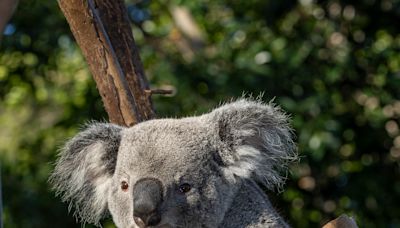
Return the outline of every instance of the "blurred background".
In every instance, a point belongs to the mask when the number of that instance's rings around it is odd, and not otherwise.
[[[293,227],[318,227],[343,213],[353,215],[360,227],[400,227],[400,136],[399,132],[400,102],[400,0],[325,1],[307,0],[234,0],[164,0],[154,1],[126,1],[132,23],[132,28],[151,87],[175,90],[174,96],[153,96],[154,105],[159,117],[187,116],[206,112],[223,101],[242,96],[243,91],[257,96],[264,91],[264,101],[272,99],[291,115],[301,158],[300,163],[293,166],[284,192],[279,193],[269,192],[273,204]],[[68,206],[55,197],[47,182],[57,150],[64,141],[75,134],[84,123],[92,119],[107,120],[100,97],[83,58],[56,1],[38,0],[22,0],[13,17],[6,26],[2,38],[0,52],[0,153],[3,199],[3,217],[5,227],[80,227],[68,210]],[[105,221],[104,227],[113,227],[112,223]]]

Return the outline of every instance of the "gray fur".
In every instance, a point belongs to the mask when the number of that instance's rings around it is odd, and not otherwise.
[[[124,128],[109,124],[93,124],[69,141],[62,150],[51,180],[58,193],[75,208],[77,216],[83,221],[98,225],[100,219],[110,212],[116,225],[121,228],[130,227],[140,227],[133,221],[134,202],[139,202],[133,193],[132,188],[140,179],[149,178],[161,182],[162,202],[157,204],[157,211],[162,217],[158,227],[280,227],[287,225],[270,204],[267,196],[261,191],[256,182],[264,185],[270,189],[279,189],[284,182],[288,163],[297,159],[295,145],[292,139],[293,135],[287,121],[287,116],[276,106],[248,99],[241,99],[224,105],[209,113],[196,117],[177,119],[162,119],[146,121],[129,128]],[[186,182],[192,187],[188,193],[179,192],[179,186]],[[125,191],[121,190],[121,181],[129,182],[129,189]]]
[[[121,127],[111,124],[93,123],[83,131],[67,142],[65,146],[61,149],[54,172],[50,178],[50,182],[52,183],[58,194],[62,196],[63,201],[69,202],[69,209],[75,207],[75,215],[86,222],[97,224],[100,219],[107,213],[107,204],[106,200],[103,196],[99,197],[95,194],[101,194],[106,183],[101,181],[110,179],[114,173],[120,139]]]

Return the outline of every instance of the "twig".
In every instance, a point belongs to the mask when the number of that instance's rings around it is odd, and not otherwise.
[[[148,90],[145,90],[145,93],[149,95],[158,94],[164,95],[168,95],[173,94],[173,90],[159,89],[152,89]]]

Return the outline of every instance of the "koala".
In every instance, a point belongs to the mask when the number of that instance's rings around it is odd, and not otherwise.
[[[129,128],[123,127],[108,123],[92,123],[65,144],[61,150],[53,173],[50,178],[50,182],[63,200],[69,202],[69,208],[75,208],[75,216],[83,222],[100,226],[100,220],[110,214],[117,227],[124,228],[143,228],[148,227],[171,228],[209,228],[222,227],[226,228],[245,227],[288,227],[287,223],[282,219],[272,206],[262,187],[272,190],[281,187],[285,180],[288,163],[297,160],[297,152],[287,115],[271,102],[267,104],[257,100],[243,98],[223,105],[203,115],[178,119],[156,119],[143,122]]]

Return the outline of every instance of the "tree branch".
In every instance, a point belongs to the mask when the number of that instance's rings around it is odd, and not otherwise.
[[[111,122],[121,125],[130,126],[142,121],[153,118],[155,115],[151,102],[151,98],[148,94],[149,86],[145,76],[142,64],[133,37],[124,2],[120,0],[59,0],[59,5],[65,16],[70,26],[71,30],[87,61],[98,88],[108,115]]]

